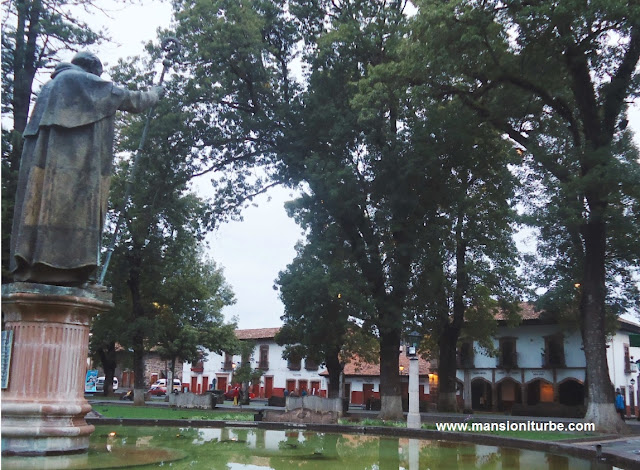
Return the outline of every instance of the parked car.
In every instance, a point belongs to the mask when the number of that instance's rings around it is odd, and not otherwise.
[[[148,392],[152,395],[156,395],[158,396],[167,394],[167,383],[166,379],[159,379],[152,385]],[[180,391],[182,384],[179,379],[173,379],[173,392],[176,393]]]
[[[104,390],[104,386],[105,378],[103,375],[102,377],[98,377],[98,379],[96,385],[96,392],[103,392]],[[118,389],[119,385],[119,380],[115,377],[113,377],[113,390],[114,392]]]

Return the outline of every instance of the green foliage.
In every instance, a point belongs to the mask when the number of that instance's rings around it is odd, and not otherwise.
[[[233,293],[224,280],[222,270],[217,268],[213,262],[203,262],[198,259],[197,253],[195,249],[178,258],[176,265],[169,266],[173,275],[165,280],[161,289],[157,290],[154,302],[156,319],[161,328],[157,343],[157,351],[162,358],[173,360],[179,358],[185,362],[196,362],[202,358],[202,348],[218,352],[232,349],[236,345],[235,323],[225,323],[221,311],[223,307],[234,303]]]
[[[613,411],[601,412],[614,397],[607,373],[606,337],[612,316],[638,304],[637,268],[640,258],[637,242],[632,249],[626,240],[638,236],[637,192],[627,184],[629,176],[637,183],[639,161],[626,128],[626,103],[640,92],[640,6],[623,0],[604,2],[548,2],[454,1],[426,0],[417,2],[419,12],[412,21],[411,49],[429,65],[420,77],[421,68],[415,67],[412,75],[415,82],[433,87],[444,97],[458,97],[485,122],[510,138],[523,156],[521,176],[530,196],[529,219],[539,231],[538,259],[530,259],[530,273],[540,296],[538,304],[551,316],[563,312],[561,319],[579,318],[585,354],[589,402],[587,416],[602,430],[620,431]]]
[[[626,100],[637,96],[640,84],[635,66],[638,60],[636,27],[640,9],[624,1],[601,2],[513,3],[503,8],[501,2],[455,2],[421,1],[413,24],[412,53],[430,64],[419,83],[428,83],[445,96],[458,96],[485,121],[506,134],[524,149],[520,177],[526,185],[528,221],[539,230],[537,257],[528,259],[529,274],[535,286],[545,288],[538,306],[559,317],[577,317],[579,305],[574,284],[584,284],[587,254],[593,245],[587,240],[588,226],[607,225],[606,254],[591,253],[588,258],[599,258],[598,264],[605,263],[607,312],[618,314],[639,303],[635,279],[640,252],[627,244],[638,233],[637,194],[638,158],[626,126]]]
[[[202,171],[208,160],[193,150],[200,133],[190,125],[194,110],[185,101],[181,80],[175,77],[167,83],[167,96],[158,105],[148,131],[148,138],[143,152],[137,160],[134,173],[129,159],[120,158],[113,181],[110,203],[120,210],[109,213],[110,229],[114,230],[119,215],[121,222],[120,232],[106,280],[111,285],[116,306],[109,316],[119,318],[119,328],[107,330],[117,336],[106,336],[102,341],[119,343],[134,350],[134,371],[138,378],[144,351],[154,347],[163,358],[171,361],[172,369],[177,359],[194,362],[202,357],[203,349],[221,351],[236,347],[235,324],[225,323],[220,309],[236,301],[222,274],[213,261],[203,260],[201,243],[205,233],[212,223],[211,208],[189,190],[189,181]],[[117,147],[123,157],[137,148],[143,125],[142,116],[120,116]],[[112,74],[117,81],[126,82],[130,88],[144,87],[149,78],[149,65],[138,59],[127,63],[121,61]],[[124,201],[126,180],[134,180],[130,197]],[[107,322],[117,321],[110,317]]]
[[[233,382],[241,383],[245,385],[243,389],[245,393],[244,399],[247,404],[249,399],[247,393],[248,386],[252,383],[256,383],[263,374],[262,370],[252,368],[250,359],[255,347],[255,343],[248,341],[239,341],[239,343],[236,350],[241,357],[240,365],[234,370],[233,377]]]
[[[433,308],[433,292],[439,293],[441,317],[446,320],[455,287],[452,236],[459,229],[469,247],[463,300],[488,313],[498,307],[512,309],[520,289],[514,274],[515,247],[509,238],[513,227],[514,186],[506,166],[514,159],[497,132],[484,127],[460,106],[441,102],[413,77],[424,50],[413,56],[404,2],[361,2],[288,2],[288,12],[280,1],[206,2],[176,2],[177,33],[185,45],[185,60],[190,64],[182,79],[185,93],[199,103],[196,123],[210,130],[202,140],[215,161],[234,169],[216,181],[226,189],[219,193],[218,207],[230,208],[230,195],[240,199],[250,193],[246,169],[260,165],[267,170],[257,183],[282,182],[301,189],[304,194],[289,207],[292,216],[306,229],[309,240],[278,281],[286,310],[280,341],[295,344],[286,351],[289,355],[326,357],[343,348],[350,321],[356,320],[364,332],[375,332],[381,340],[385,396],[399,392],[397,368],[389,351],[397,350],[405,323]],[[297,43],[300,39],[300,56],[307,83],[303,90],[288,73],[295,65]],[[330,319],[337,329],[331,343],[317,317]]]
[[[194,149],[208,160],[200,173],[216,172],[211,181],[216,190],[215,209],[216,216],[221,219],[238,214],[238,210],[258,194],[281,181],[276,173],[278,163],[275,158],[278,152],[286,151],[283,134],[292,124],[298,86],[290,71],[296,53],[297,33],[280,2],[219,0],[213,1],[174,1],[176,24],[175,34],[183,44],[183,51],[177,83],[181,84],[182,95],[188,100],[192,111],[188,126],[198,133],[199,138],[194,141]]]
[[[305,357],[317,364],[325,363],[329,374],[329,386],[330,396],[338,395],[339,376],[346,363],[359,359],[371,363],[378,362],[379,350],[377,339],[356,319],[370,316],[371,306],[363,292],[366,287],[362,277],[344,244],[336,235],[336,227],[326,226],[321,234],[310,232],[307,245],[297,245],[298,255],[285,271],[280,272],[276,283],[280,291],[280,297],[285,307],[285,314],[280,318],[285,322],[275,338],[278,343],[285,346],[283,357],[296,361]],[[295,204],[290,204],[289,208],[294,208]]]

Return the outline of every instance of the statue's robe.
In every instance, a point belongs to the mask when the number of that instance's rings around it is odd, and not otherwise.
[[[94,273],[99,263],[100,242],[106,213],[113,156],[114,123],[116,110],[141,112],[155,104],[158,99],[157,93],[133,92],[115,86],[75,65],[63,63],[56,68],[51,80],[42,87],[24,134],[25,141],[21,160],[11,239],[11,269],[15,280],[59,284],[84,282]]]

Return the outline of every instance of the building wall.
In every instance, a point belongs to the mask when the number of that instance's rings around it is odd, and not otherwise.
[[[282,356],[284,348],[271,339],[253,340],[256,344],[253,354],[250,359],[252,368],[259,368],[260,349],[261,345],[269,345],[268,358],[268,369],[264,370],[259,384],[255,384],[251,387],[251,391],[261,398],[268,398],[272,396],[283,396],[288,384],[293,383],[293,390],[299,389],[306,384],[311,395],[311,382],[319,382],[319,389],[316,393],[322,396],[326,396],[327,388],[326,378],[320,375],[321,367],[310,371],[306,369],[305,358],[301,362],[301,370],[289,370],[287,361]],[[216,379],[215,388],[229,390],[233,385],[233,370],[224,370],[225,356],[212,352],[207,352],[206,360],[202,362],[202,370],[192,370],[192,364],[186,362],[183,366],[183,383],[189,384],[190,390],[196,393],[200,393],[204,391],[202,387],[205,382],[209,384],[210,389],[213,385],[212,379]],[[242,358],[238,355],[234,355],[231,362],[239,363]],[[271,392],[267,389],[268,383],[272,384]]]
[[[165,378],[165,374],[170,374],[170,363],[160,359],[156,353],[151,352],[145,355],[144,359],[145,369],[145,387],[149,387],[155,382],[157,378]],[[131,364],[131,354],[126,352],[118,353],[117,365],[114,376],[119,379],[119,390],[133,388],[134,384],[134,376]],[[175,368],[175,377],[181,380],[183,372],[183,365],[182,361],[176,361]],[[99,371],[100,376],[105,374],[101,367],[96,367]]]
[[[629,347],[630,370],[625,368],[625,345],[629,345],[630,341],[628,332],[622,331],[617,334],[608,342],[607,357],[610,377],[615,388],[621,388],[629,414],[637,415],[639,402],[638,387],[640,384],[640,376],[635,363],[640,357],[640,348],[636,347]],[[631,378],[636,382],[633,386],[631,383]],[[634,410],[630,409],[633,403]]]
[[[499,358],[490,356],[474,345],[474,365],[470,368],[457,370],[457,378],[460,384],[470,384],[467,390],[461,391],[461,396],[474,390],[485,397],[484,409],[507,410],[516,403],[527,404],[531,400],[561,402],[562,393],[573,395],[580,393],[585,381],[585,359],[580,331],[566,330],[557,325],[534,324],[525,322],[515,327],[499,326],[493,342],[495,348],[499,350],[500,338],[514,338],[516,343],[517,367],[506,369],[499,367]],[[286,360],[282,358],[283,348],[270,339],[254,340],[256,344],[251,360],[254,368],[259,367],[260,345],[269,345],[269,367],[256,385],[251,389],[258,397],[283,396],[286,388],[299,389],[302,384],[306,384],[310,394],[311,382],[318,382],[320,387],[318,394],[326,397],[328,385],[322,369],[307,372],[303,358],[300,371],[289,370]],[[224,370],[224,356],[210,352],[200,368],[193,368],[191,364],[185,363],[182,371],[183,383],[196,393],[203,393],[205,384],[209,389],[214,387],[227,390],[233,386],[233,375],[231,370]],[[630,406],[632,393],[636,409],[639,401],[637,395],[640,378],[637,372],[627,373],[624,369],[624,344],[629,344],[628,332],[621,330],[614,335],[607,351],[611,378],[615,387],[624,387],[626,402]],[[352,404],[365,404],[368,397],[379,398],[380,380],[378,376],[348,376],[344,378],[344,388],[349,390],[349,399]],[[545,337],[562,333],[564,349],[564,367],[544,367]],[[434,382],[433,394],[437,393],[437,378],[420,376],[420,400],[432,400],[430,381]],[[635,360],[640,359],[640,348],[630,348],[630,354]],[[470,396],[467,400],[480,404],[480,398]],[[631,391],[630,380],[635,377],[636,385]],[[238,363],[241,357],[233,356],[232,361]],[[152,363],[156,370],[160,368],[162,364]],[[408,383],[408,376],[400,379]],[[269,383],[272,387],[270,392],[266,389]]]
[[[540,395],[535,398],[545,401],[559,402],[566,382],[572,382],[568,389],[572,393],[584,385],[586,363],[582,343],[581,333],[577,330],[566,330],[557,325],[532,324],[526,322],[514,327],[499,326],[493,342],[494,347],[499,351],[500,338],[514,338],[516,343],[517,366],[509,369],[499,368],[499,356],[492,357],[482,351],[474,343],[474,368],[457,370],[457,378],[463,382],[472,383],[470,394],[475,387],[476,393],[483,390],[478,381],[484,381],[487,387],[485,397],[491,400],[490,409],[497,410],[504,409],[505,404],[511,406],[513,402],[526,404],[531,398],[531,392]],[[633,393],[635,409],[628,412],[637,412],[638,401],[637,386],[640,379],[637,371],[630,373],[625,370],[624,345],[629,343],[629,332],[621,329],[612,338],[607,349],[610,377],[615,387],[625,387],[625,395],[628,407]],[[546,367],[544,362],[545,338],[558,333],[562,334],[564,349],[564,367]],[[640,357],[640,348],[630,348],[630,356],[633,356],[632,362]],[[630,389],[629,385],[632,377],[636,379],[636,388]],[[520,388],[520,395],[514,392],[513,384]],[[481,400],[475,399],[475,403],[478,407]]]
[[[350,404],[357,405],[366,405],[368,398],[380,399],[380,379],[378,376],[352,377],[347,376],[344,380],[346,387],[349,391]],[[430,401],[429,386],[429,378],[422,375],[419,379],[419,401]],[[401,375],[401,387],[403,391],[403,395],[408,395],[408,375]]]

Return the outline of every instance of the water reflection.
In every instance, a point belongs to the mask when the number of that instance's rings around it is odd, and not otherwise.
[[[175,450],[185,458],[175,461],[161,460],[153,465],[129,460],[125,464],[142,465],[135,468],[147,469],[163,467],[174,469],[290,470],[294,469],[315,470],[392,470],[449,469],[460,470],[471,469],[504,470],[537,469],[560,470],[569,469],[610,470],[612,466],[599,464],[571,457],[524,450],[446,441],[435,441],[364,435],[347,435],[289,430],[283,431],[246,428],[201,429],[187,428],[123,427],[108,428],[99,426],[91,439],[92,450],[77,466],[68,466],[62,459],[57,467],[55,462],[37,465],[30,468],[105,468],[106,456],[133,455],[132,450],[149,455]],[[20,461],[14,460],[11,468],[25,468]],[[3,470],[8,459],[3,459]]]

